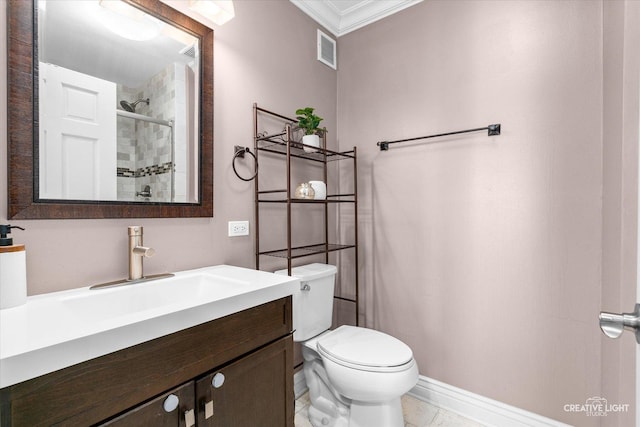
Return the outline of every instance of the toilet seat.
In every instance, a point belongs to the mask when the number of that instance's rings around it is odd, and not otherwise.
[[[396,372],[408,369],[412,366],[413,356],[411,349],[404,342],[384,333],[370,329],[344,325],[318,338],[317,343],[317,351],[324,357],[338,364],[355,369],[377,372]]]

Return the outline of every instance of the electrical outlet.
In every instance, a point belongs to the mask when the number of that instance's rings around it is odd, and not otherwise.
[[[249,235],[249,221],[228,221],[228,236],[231,237],[241,236],[245,236]]]

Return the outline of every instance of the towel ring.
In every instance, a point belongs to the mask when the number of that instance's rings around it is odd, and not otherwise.
[[[235,146],[235,153],[233,157],[232,164],[233,170],[238,178],[244,181],[251,181],[257,177],[258,171],[258,162],[256,156],[252,153],[248,147]],[[239,175],[239,173],[237,172],[235,163],[237,158],[244,158],[244,153],[247,153],[253,157],[255,165],[255,173],[249,178],[245,178]]]

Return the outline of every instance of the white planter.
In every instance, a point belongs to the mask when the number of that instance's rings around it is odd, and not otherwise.
[[[320,140],[319,136],[314,134],[315,135],[304,135],[302,139],[302,143],[305,144],[303,148],[305,152],[312,153],[318,151],[312,147],[320,147]]]

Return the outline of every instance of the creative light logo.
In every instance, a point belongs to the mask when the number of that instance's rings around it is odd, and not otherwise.
[[[592,397],[587,399],[584,404],[566,404],[563,408],[565,412],[580,412],[585,414],[586,416],[599,417],[607,416],[610,412],[628,412],[630,405],[628,404],[609,404],[605,398],[601,397]]]

